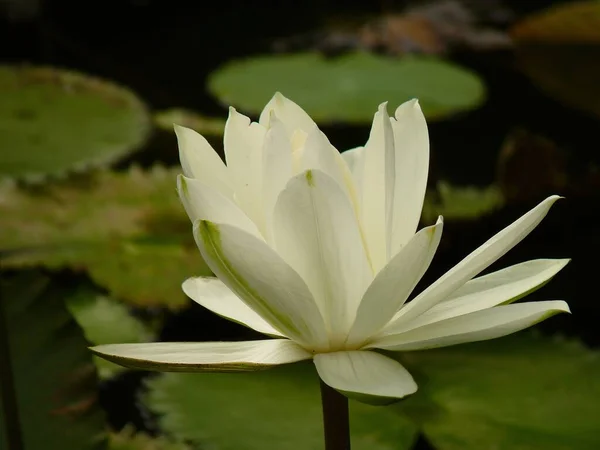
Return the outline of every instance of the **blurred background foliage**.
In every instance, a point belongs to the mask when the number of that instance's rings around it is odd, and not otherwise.
[[[228,104],[254,117],[277,90],[304,106],[340,151],[365,143],[376,105],[387,100],[390,108],[418,96],[429,121],[432,163],[422,222],[428,225],[439,213],[446,217],[445,235],[431,268],[417,288],[417,292],[477,246],[550,193],[565,195],[537,231],[491,269],[534,258],[574,258],[563,273],[531,299],[567,299],[574,315],[554,318],[529,331],[499,340],[398,356],[414,375],[421,388],[416,395],[391,407],[377,408],[351,403],[354,448],[381,450],[594,450],[600,448],[600,360],[598,356],[600,308],[594,282],[598,270],[600,177],[597,131],[600,123],[600,1],[500,0],[348,1],[343,8],[331,1],[196,2],[153,0],[0,0],[0,399],[0,450],[5,450],[19,430],[25,449],[193,450],[198,449],[322,449],[320,408],[316,378],[311,364],[297,364],[250,375],[214,374],[152,374],[127,370],[91,356],[86,345],[123,342],[233,340],[258,338],[253,331],[218,317],[186,299],[179,286],[189,276],[210,274],[193,243],[190,224],[175,194],[175,176],[179,170],[173,122],[199,130],[220,150]]]

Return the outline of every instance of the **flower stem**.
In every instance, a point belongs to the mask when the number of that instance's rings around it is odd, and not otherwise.
[[[350,440],[348,399],[337,391],[326,384],[321,379],[320,383],[323,414],[325,445],[325,450],[351,450]]]
[[[17,404],[16,391],[12,369],[9,344],[9,339],[7,323],[4,308],[6,299],[3,298],[2,289],[0,285],[0,402],[4,419],[4,425],[0,424],[0,431],[4,431],[6,438],[5,444],[9,450],[24,450],[24,445],[22,436]]]

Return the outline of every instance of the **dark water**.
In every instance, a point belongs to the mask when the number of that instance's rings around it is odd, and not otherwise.
[[[275,38],[304,33],[316,29],[331,15],[357,13],[375,14],[395,4],[391,2],[345,2],[343,12],[332,2],[310,0],[301,3],[288,1],[229,2],[148,1],[142,6],[123,0],[85,1],[56,0],[45,2],[40,17],[24,22],[0,22],[0,61],[27,61],[73,68],[118,81],[134,89],[155,108],[188,107],[209,114],[223,114],[225,110],[204,89],[206,75],[227,59],[270,51]],[[541,324],[543,332],[580,336],[588,345],[597,346],[600,342],[597,324],[600,317],[600,296],[594,287],[600,267],[596,258],[600,251],[600,195],[591,188],[576,189],[577,175],[600,163],[598,148],[598,120],[562,105],[548,97],[515,68],[515,63],[510,53],[497,52],[485,54],[457,54],[455,60],[477,71],[485,80],[489,89],[489,100],[480,109],[446,121],[430,124],[433,159],[432,180],[441,178],[460,184],[487,185],[495,180],[498,151],[508,132],[519,127],[549,138],[566,152],[572,181],[565,189],[567,198],[556,205],[540,227],[520,245],[503,258],[497,268],[534,258],[573,258],[573,262],[547,286],[534,294],[531,299],[566,299],[572,307],[573,316],[561,315]],[[494,214],[472,223],[448,222],[443,242],[423,285],[429,282],[541,199],[537,198],[514,203]],[[243,339],[251,337],[246,329],[217,318],[198,307],[191,307],[167,322],[161,338],[165,340]],[[112,423],[118,427],[133,419],[139,427],[153,429],[152,421],[141,416],[132,394],[141,377],[133,373],[104,386],[104,403],[111,411]],[[327,126],[324,130],[339,149],[353,147],[366,140],[368,129],[360,127]],[[158,158],[167,163],[176,163],[176,152],[167,152],[160,146],[136,158],[144,163]],[[519,13],[535,10],[553,3],[547,1],[507,2]],[[531,172],[536,172],[536,161],[531,162]]]

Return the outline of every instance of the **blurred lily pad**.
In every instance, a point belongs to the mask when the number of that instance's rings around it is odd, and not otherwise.
[[[0,178],[15,177],[34,182],[43,180],[46,175],[60,176],[72,171],[79,172],[95,167],[104,166],[139,148],[149,135],[151,125],[145,105],[133,92],[116,84],[79,73],[47,67],[15,66],[0,66],[0,149]]]
[[[153,333],[139,320],[132,316],[125,305],[110,298],[101,295],[87,293],[89,294],[76,296],[67,299],[67,307],[77,322],[82,328],[86,338],[93,345],[124,343],[138,343],[150,341]],[[93,356],[100,378],[108,378],[124,370],[123,367],[100,358]]]
[[[511,33],[516,45],[516,51],[520,67],[540,88],[561,102],[595,115],[600,115],[600,47],[600,1],[589,1],[567,2],[523,19],[512,28]]]
[[[222,103],[235,106],[251,114],[258,114],[277,90],[302,105],[315,121],[325,123],[335,122],[370,123],[378,104],[389,100],[394,107],[411,98],[418,98],[428,119],[439,119],[478,107],[485,98],[485,87],[477,75],[468,70],[432,56],[408,56],[401,58],[393,58],[365,53],[354,53],[329,59],[317,53],[302,53],[290,55],[262,56],[250,59],[230,62],[210,76],[208,88]]]
[[[484,449],[507,450],[594,450],[600,448],[600,401],[600,359],[597,352],[587,349],[575,341],[537,337],[529,333],[521,333],[503,339],[421,352],[409,352],[402,354],[402,361],[415,377],[419,385],[419,392],[393,407],[406,414],[419,423],[428,440],[439,450],[479,450]]]
[[[263,450],[266,444],[269,448],[285,450],[321,450],[323,446],[322,418],[318,379],[312,363],[301,363],[274,368],[268,371],[242,374],[163,374],[148,381],[147,403],[153,410],[161,415],[161,428],[178,438],[188,441],[202,448],[218,448],[222,450]],[[351,402],[351,430],[354,450],[401,450],[411,448],[416,436],[416,428],[408,419],[397,416],[393,410]]]
[[[179,108],[175,108],[157,112],[154,116],[154,122],[158,127],[172,134],[174,124],[190,128],[205,136],[214,136],[219,137],[223,136],[226,120],[222,118],[210,117],[205,116],[190,110]]]
[[[447,220],[468,220],[475,219],[490,213],[502,207],[504,203],[503,195],[499,187],[492,185],[482,188],[470,186],[453,186],[443,181],[438,183],[436,191],[429,191],[425,198],[422,213],[422,218],[425,223],[433,223],[440,214]]]
[[[190,450],[190,447],[182,443],[174,442],[162,437],[151,437],[142,433],[136,433],[131,429],[127,427],[124,430],[118,433],[113,433],[110,435],[109,446],[109,450]]]
[[[138,306],[165,306],[176,309],[187,304],[187,299],[180,289],[181,283],[189,276],[210,274],[193,241],[190,223],[175,193],[175,176],[179,171],[157,167],[147,173],[135,168],[126,173],[99,172],[91,181],[69,182],[47,186],[40,190],[21,189],[9,183],[0,187],[0,214],[3,224],[0,230],[0,246],[3,265],[17,267],[39,265],[54,268],[66,267],[87,271],[96,283],[107,288],[113,297]]]
[[[87,343],[80,329],[65,308],[64,300],[81,293],[77,284],[59,279],[53,280],[35,270],[11,274],[3,274],[0,280],[0,296],[8,330],[10,358],[17,397],[18,415],[26,449],[98,450],[105,448],[105,427],[104,416],[97,401],[96,374]],[[12,450],[7,443],[0,440],[0,450]],[[4,383],[7,367],[4,363],[0,369]],[[0,407],[0,424],[4,420]]]

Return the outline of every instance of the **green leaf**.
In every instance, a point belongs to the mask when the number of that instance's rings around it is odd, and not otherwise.
[[[3,150],[0,157],[0,179],[6,177],[23,177],[32,182],[44,180],[46,174],[61,175],[71,171],[81,172],[92,167],[104,166],[137,149],[149,137],[150,121],[146,108],[136,95],[124,87],[82,74],[45,67],[15,66],[0,66],[0,146]]]
[[[132,316],[125,305],[107,297],[94,294],[86,293],[86,295],[80,295],[72,297],[67,300],[67,307],[77,322],[81,326],[88,341],[92,344],[97,345],[123,343],[137,343],[148,342],[151,338],[152,333],[142,322]],[[100,378],[108,378],[127,369],[98,357],[93,356]]]
[[[191,450],[188,446],[183,443],[174,442],[162,437],[156,437],[154,438],[142,433],[134,433],[130,428],[126,428],[119,433],[113,433],[110,435],[109,446],[109,450]]]
[[[162,428],[179,439],[188,440],[202,448],[218,448],[222,450],[262,450],[266,447],[284,450],[321,450],[323,446],[322,420],[318,378],[311,362],[276,367],[267,371],[241,374],[164,374],[148,381],[147,404],[160,415]],[[351,402],[350,407],[353,450],[395,450],[410,449],[416,437],[415,427],[408,419],[399,417],[390,409]]]
[[[226,120],[222,118],[208,117],[187,109],[177,108],[173,108],[163,111],[157,112],[154,116],[154,123],[161,129],[173,134],[173,128],[174,124],[190,128],[205,136],[223,137]]]
[[[16,389],[18,412],[26,449],[92,450],[104,448],[104,416],[99,407],[96,395],[96,375],[87,343],[80,329],[65,308],[64,300],[79,294],[79,287],[70,280],[54,280],[33,270],[10,275],[4,274],[0,280],[1,298],[7,325],[12,371]],[[5,443],[0,440],[0,449],[9,450]],[[0,424],[4,421],[0,407]],[[0,374],[8,368],[4,365],[0,370]],[[1,378],[6,381],[5,374]]]
[[[208,88],[222,103],[235,106],[249,113],[258,114],[277,90],[302,106],[316,122],[326,122],[370,123],[379,104],[389,100],[392,108],[412,98],[418,98],[426,116],[431,120],[438,119],[477,107],[485,98],[485,89],[480,79],[472,72],[431,56],[406,56],[400,59],[364,53],[354,53],[329,60],[315,52],[290,55],[266,56],[231,62],[211,75]]]
[[[447,220],[466,220],[475,219],[490,213],[502,207],[504,203],[503,195],[498,187],[493,185],[484,188],[480,188],[468,186],[465,187],[453,186],[445,182],[439,182],[437,188],[436,192],[429,191],[425,198],[422,213],[422,218],[425,223],[433,223],[440,214]]]
[[[565,2],[525,18],[514,26],[511,31],[519,64],[522,70],[534,81],[535,85],[560,102],[598,116],[600,115],[600,49],[600,2],[594,1]]]
[[[600,360],[598,353],[587,349],[573,341],[544,339],[527,333],[521,333],[507,338],[443,349],[402,354],[402,361],[411,372],[419,385],[419,392],[397,407],[420,423],[427,438],[439,450],[479,450],[484,449],[507,450],[594,450],[600,448]]]
[[[186,305],[188,300],[181,290],[181,283],[190,276],[207,275],[208,271],[193,240],[192,227],[175,192],[177,169],[169,170],[158,167],[149,172],[134,169],[122,174],[103,172],[86,184],[65,183],[47,186],[37,191],[20,189],[11,185],[0,186],[0,214],[3,224],[0,230],[0,248],[5,251],[3,264],[15,267],[40,264],[52,268],[68,267],[87,271],[96,283],[109,289],[112,296],[138,306],[165,306],[176,308]]]

